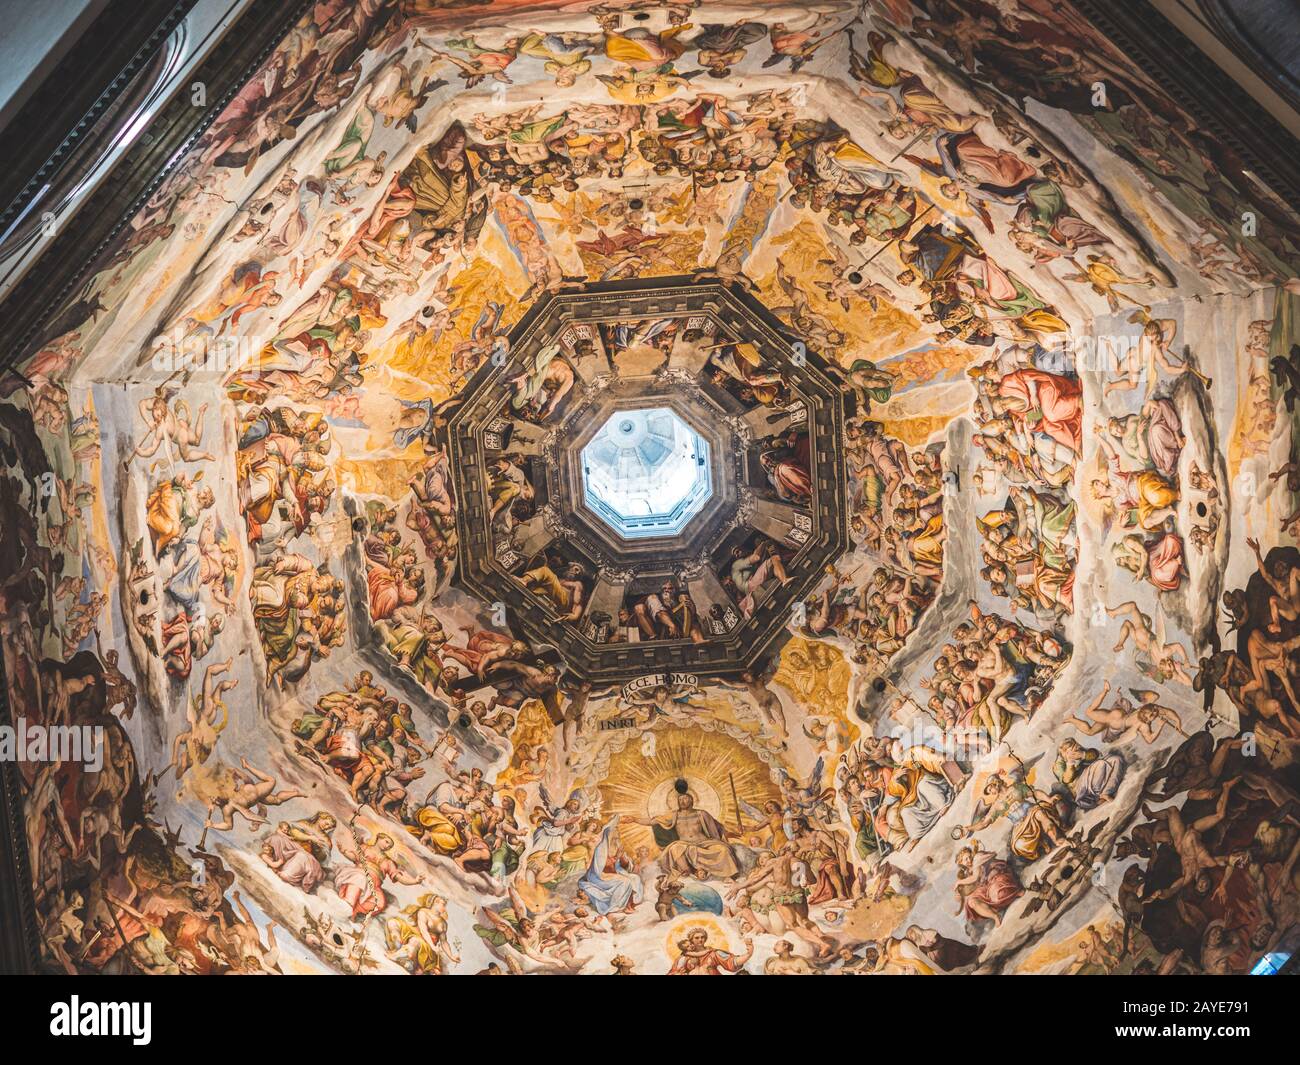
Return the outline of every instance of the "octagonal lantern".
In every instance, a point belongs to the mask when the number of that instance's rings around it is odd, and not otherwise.
[[[670,407],[629,409],[612,413],[581,452],[583,504],[625,539],[677,535],[711,498],[713,480],[709,445],[702,435],[691,428]]]
[[[445,437],[456,487],[458,546],[456,580],[469,594],[503,610],[512,633],[536,647],[550,647],[572,679],[596,686],[674,673],[724,677],[758,670],[789,633],[797,605],[848,543],[842,446],[843,396],[831,367],[741,287],[720,281],[681,277],[596,283],[545,294],[511,331],[507,355],[480,366],[448,421]]]

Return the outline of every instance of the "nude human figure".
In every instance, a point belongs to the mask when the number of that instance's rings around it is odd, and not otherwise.
[[[214,915],[220,930],[220,937],[224,940],[226,953],[235,963],[235,967],[245,972],[268,974],[278,974],[279,951],[274,932],[276,925],[274,921],[269,922],[266,929],[267,944],[263,946],[257,927],[238,891],[232,891],[232,900],[240,919],[228,923],[219,908]]]
[[[834,948],[834,941],[820,931],[809,917],[805,889],[795,882],[796,844],[792,841],[773,854],[761,858],[750,876],[726,896],[733,900],[741,891],[750,892],[765,884],[770,884],[775,898],[788,900],[774,903],[774,909],[789,931],[814,946],[819,957],[829,956]]]
[[[1300,646],[1300,635],[1284,641],[1270,640],[1263,632],[1257,629],[1249,634],[1246,648],[1250,663],[1251,680],[1242,686],[1240,696],[1244,699],[1257,691],[1268,697],[1269,691],[1269,676],[1275,678],[1282,686],[1293,709],[1300,707],[1300,703],[1291,681],[1289,655]]]
[[[1135,343],[1117,357],[1109,339],[1102,338],[1109,350],[1119,379],[1106,384],[1104,392],[1107,396],[1113,391],[1128,391],[1136,389],[1145,371],[1147,397],[1153,392],[1157,383],[1159,369],[1172,376],[1191,372],[1208,389],[1211,380],[1185,362],[1179,362],[1172,355],[1169,349],[1177,330],[1177,323],[1171,319],[1148,319]]]
[[[975,677],[993,682],[993,686],[986,697],[988,705],[1004,710],[1013,717],[1029,718],[1029,714],[1026,708],[1007,695],[1018,682],[1018,675],[1002,653],[1001,647],[1015,630],[1008,626],[1001,629],[988,646],[975,666]],[[1002,732],[999,719],[994,718],[995,742],[1000,740]]]
[[[1181,720],[1175,712],[1157,704],[1158,694],[1149,691],[1133,692],[1140,698],[1141,706],[1135,708],[1125,700],[1119,698],[1111,708],[1102,709],[1101,704],[1110,692],[1110,682],[1106,681],[1096,699],[1084,712],[1084,718],[1070,716],[1064,720],[1089,736],[1112,732],[1116,737],[1108,741],[1112,746],[1124,745],[1139,736],[1148,743],[1155,743],[1167,725],[1183,735]]]
[[[207,407],[206,403],[199,406],[197,413],[192,413],[186,400],[176,400],[174,412],[162,394],[158,393],[142,400],[139,406],[142,418],[149,427],[149,431],[128,457],[127,463],[136,458],[150,458],[161,449],[169,467],[174,467],[176,460],[191,461],[214,461],[215,457],[210,453],[201,449],[203,430],[203,420]]]
[[[773,945],[774,955],[765,962],[764,972],[769,975],[816,975],[817,971],[807,959],[794,953],[791,941],[781,939]]]
[[[767,723],[777,729],[782,738],[788,738],[789,732],[780,698],[769,686],[776,672],[770,667],[759,675],[748,670],[740,675],[741,684],[719,682],[720,686],[739,691],[744,691],[749,695]]]
[[[1232,789],[1238,781],[1234,778],[1223,786],[1215,811],[1195,820],[1189,825],[1183,821],[1180,809],[1174,805],[1154,813],[1143,803],[1143,811],[1147,817],[1164,824],[1152,837],[1158,842],[1168,842],[1173,846],[1180,859],[1182,875],[1170,885],[1150,895],[1150,901],[1170,898],[1189,884],[1194,884],[1203,894],[1209,890],[1208,874],[1212,870],[1222,868],[1227,861],[1211,854],[1201,837],[1224,819]]]
[[[1278,562],[1271,568],[1266,564],[1257,539],[1247,537],[1247,543],[1255,554],[1258,571],[1275,594],[1270,597],[1269,604],[1271,622],[1267,630],[1277,636],[1281,631],[1281,620],[1294,621],[1300,616],[1300,569],[1283,562]]]
[[[241,758],[241,764],[246,774],[236,770],[231,770],[231,778],[234,785],[226,795],[217,797],[209,806],[209,814],[204,823],[206,828],[214,828],[224,831],[232,829],[234,813],[239,813],[248,823],[256,827],[266,823],[268,819],[258,813],[256,808],[282,804],[294,798],[306,798],[305,794],[295,789],[275,791],[276,779],[253,768],[246,759]],[[213,821],[212,816],[213,810],[221,810],[222,821]]]
[[[460,962],[460,957],[447,941],[448,919],[445,899],[437,895],[425,897],[429,904],[418,906],[407,923],[396,917],[389,917],[385,923],[386,954],[393,960],[415,962],[422,944],[435,959],[441,954],[452,964]],[[416,934],[407,936],[403,942],[404,922],[414,927]]]
[[[1137,606],[1136,602],[1131,601],[1106,610],[1107,616],[1124,618],[1121,628],[1120,637],[1112,649],[1118,653],[1130,639],[1137,651],[1146,654],[1161,671],[1177,678],[1190,686],[1192,681],[1185,668],[1190,662],[1187,652],[1182,645],[1164,640],[1163,632],[1158,636],[1154,630],[1150,619]]]
[[[228,658],[225,662],[210,664],[205,671],[201,698],[196,702],[191,700],[186,709],[189,728],[177,734],[173,744],[170,766],[174,770],[178,782],[188,770],[206,762],[229,719],[229,712],[222,695],[237,686],[238,681],[230,677],[215,683],[215,678],[230,669],[234,658]],[[220,723],[216,722],[219,711],[221,715]]]
[[[1297,461],[1297,452],[1293,449],[1286,463],[1268,475],[1270,481],[1276,481],[1285,478],[1284,482],[1287,492],[1293,495],[1300,494],[1300,461]],[[1280,528],[1284,533],[1300,522],[1300,506],[1289,515],[1281,519]],[[1271,399],[1265,409],[1259,412],[1262,417],[1273,408]]]

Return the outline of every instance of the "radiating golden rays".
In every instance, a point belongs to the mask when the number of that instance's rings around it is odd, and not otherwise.
[[[1119,942],[1123,936],[1123,923],[1103,919],[1085,927],[1070,937],[1060,942],[1040,944],[1027,956],[1018,971],[1029,974],[1040,972],[1069,958],[1077,969],[1086,963],[1087,948],[1091,945],[1094,928],[1100,938],[1103,949]]]
[[[476,254],[468,258],[466,266],[455,260],[448,269],[446,288],[423,294],[437,310],[447,309],[436,328],[415,337],[409,330],[396,332],[390,342],[393,346],[379,360],[395,372],[422,382],[429,394],[440,400],[455,392],[463,368],[453,365],[456,348],[469,341],[479,314],[490,303],[499,303],[508,310],[499,327],[503,331],[509,328],[519,310],[518,299],[530,285],[527,275],[501,233],[494,227],[487,227]]]
[[[881,431],[892,438],[900,440],[910,447],[922,447],[945,429],[953,416],[946,416],[910,418],[901,420],[881,420]]]
[[[699,805],[732,829],[740,819],[752,824],[740,811],[744,804],[760,808],[764,801],[779,798],[779,790],[772,779],[770,768],[745,746],[727,736],[697,728],[673,728],[649,734],[654,737],[653,753],[645,755],[641,744],[633,744],[611,757],[609,772],[599,786],[606,815],[625,815],[619,830],[628,852],[652,843],[652,833],[647,827],[631,824],[629,819],[666,814],[675,802],[676,782],[684,779]]]

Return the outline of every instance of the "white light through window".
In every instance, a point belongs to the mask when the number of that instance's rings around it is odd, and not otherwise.
[[[624,538],[676,535],[712,496],[708,443],[668,408],[616,412],[582,451],[583,473],[587,505]]]

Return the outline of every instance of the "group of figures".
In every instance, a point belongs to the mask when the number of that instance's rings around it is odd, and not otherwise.
[[[1246,167],[1068,2],[617,0],[541,5],[329,0],[312,6],[170,172],[0,382],[0,632],[12,716],[88,745],[17,762],[36,917],[48,966],[114,973],[654,973],[1242,972],[1300,939],[1300,447],[1291,428],[1300,384],[1300,220],[1241,178]],[[569,542],[536,538],[552,515],[550,437],[596,379],[704,390],[750,448],[743,482],[749,517],[695,567],[606,591]],[[580,323],[523,359],[528,308],[579,283],[687,276],[741,286],[775,315],[795,359],[814,352],[843,394],[831,442],[814,441],[795,381],[719,321],[639,311]],[[817,448],[841,448],[845,474],[847,551],[798,590],[780,638],[743,673],[658,671],[602,687],[568,669],[559,635],[616,644],[629,658],[708,641],[766,610],[792,579],[822,496]],[[496,445],[478,456],[487,502],[458,499],[451,434],[467,388],[503,366]],[[484,524],[520,598],[550,611],[556,642],[524,635],[509,603],[479,601],[461,581],[468,521]]]

